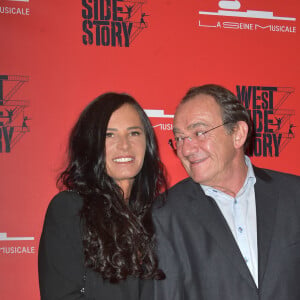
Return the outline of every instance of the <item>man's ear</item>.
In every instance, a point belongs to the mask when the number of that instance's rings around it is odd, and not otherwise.
[[[248,132],[248,126],[246,122],[242,121],[238,121],[235,126],[233,134],[233,143],[235,148],[237,149],[243,147],[246,141]]]

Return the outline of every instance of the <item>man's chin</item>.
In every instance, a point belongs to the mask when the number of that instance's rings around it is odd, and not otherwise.
[[[204,177],[199,175],[199,174],[193,174],[190,176],[196,183],[203,184],[201,183],[205,182],[205,178],[202,178]]]

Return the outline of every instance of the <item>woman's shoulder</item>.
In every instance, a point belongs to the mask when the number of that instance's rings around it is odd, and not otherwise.
[[[76,192],[74,191],[70,191],[66,190],[61,192],[54,196],[50,203],[48,207],[47,214],[54,214],[56,218],[67,218],[73,216],[78,216],[83,204],[83,200],[81,196]]]

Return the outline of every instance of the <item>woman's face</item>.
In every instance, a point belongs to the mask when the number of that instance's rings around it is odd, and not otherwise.
[[[123,190],[125,197],[129,196],[132,184],[136,175],[138,174],[142,167],[144,159],[146,147],[146,140],[144,127],[137,111],[132,105],[125,104],[112,114],[108,124],[106,135],[106,170],[108,175],[113,178],[116,182]]]

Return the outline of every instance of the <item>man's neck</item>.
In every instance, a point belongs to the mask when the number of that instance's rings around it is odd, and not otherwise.
[[[248,168],[243,157],[233,165],[233,167],[228,170],[227,174],[224,174],[223,178],[226,178],[223,180],[224,181],[217,184],[213,184],[210,186],[225,193],[233,197],[237,197],[236,196],[243,186],[247,175]]]

